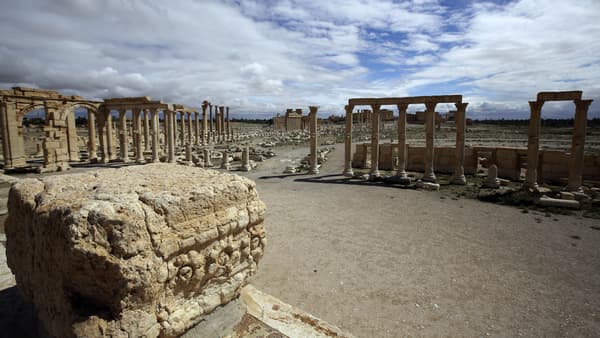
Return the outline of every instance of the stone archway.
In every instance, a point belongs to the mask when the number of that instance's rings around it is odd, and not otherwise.
[[[538,187],[539,143],[542,105],[548,101],[573,101],[575,107],[574,128],[571,147],[571,157],[569,165],[569,173],[567,189],[573,191],[581,190],[583,166],[585,137],[587,120],[587,115],[588,109],[593,100],[582,100],[582,91],[562,91],[560,92],[539,92],[535,101],[529,101],[531,115],[530,120],[528,140],[527,166],[525,186],[534,189]]]

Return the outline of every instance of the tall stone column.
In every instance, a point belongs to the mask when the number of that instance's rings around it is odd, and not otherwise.
[[[192,144],[192,135],[193,134],[192,127],[192,117],[191,112],[186,112],[187,120],[187,144]]]
[[[159,139],[159,109],[155,109],[150,112],[152,113],[151,120],[151,126],[152,148],[152,157],[151,162],[159,162],[159,146],[160,148]]]
[[[426,103],[425,120],[426,142],[425,158],[424,169],[424,174],[422,180],[430,182],[436,182],[436,177],[434,173],[434,148],[435,114],[435,108],[437,103]]]
[[[96,113],[88,109],[88,145],[89,161],[93,163],[97,162],[98,158],[97,157],[96,132]]]
[[[167,152],[167,163],[175,163],[175,139],[174,135],[175,115],[176,113],[172,111],[166,111],[165,109],[164,113],[165,117],[166,128],[167,136],[166,134]]]
[[[119,110],[119,131],[120,153],[120,157],[123,162],[129,162],[128,149],[128,134],[127,127],[126,110]]]
[[[241,170],[246,172],[251,170],[250,162],[249,157],[249,147],[247,146],[245,146],[242,151],[242,163]]]
[[[309,106],[310,140],[310,154],[309,161],[310,166],[309,173],[311,174],[315,174],[319,173],[318,165],[317,152],[317,122],[318,124],[317,114],[318,106]]]
[[[200,143],[199,124],[199,111],[195,111],[194,114],[194,144],[199,147]]]
[[[99,109],[98,107],[97,116],[98,127],[97,129],[98,135],[98,139],[100,144],[101,156],[101,160],[100,158],[101,163],[109,163],[108,154],[108,149],[106,139],[106,116],[107,112],[102,105]]]
[[[456,131],[456,143],[455,150],[456,152],[455,167],[451,182],[455,184],[464,185],[466,184],[466,178],[464,174],[465,141],[466,123],[466,108],[469,103],[456,103],[455,125]]]
[[[66,119],[67,125],[66,132],[69,161],[80,161],[79,152],[79,146],[78,142],[77,129],[75,121],[75,114],[74,107],[64,107],[68,110]]]
[[[149,127],[150,112],[147,108],[144,111],[144,149],[145,151],[149,151],[151,150],[150,141],[150,125]]]
[[[184,145],[185,147],[186,142],[185,129],[186,122],[185,124],[185,112],[181,112],[180,115],[180,119],[181,129],[180,138],[181,136],[180,142],[183,148]]]
[[[221,142],[223,141],[224,131],[224,106],[220,106],[219,108],[218,119],[218,141]]]
[[[567,190],[574,191],[580,191],[582,190],[584,155],[584,150],[586,130],[588,109],[593,100],[575,100],[574,102],[576,107],[575,111],[574,128],[571,150],[571,157],[569,167],[569,174]]]
[[[346,105],[345,108],[346,115],[345,116],[345,148],[344,169],[343,176],[353,177],[352,160],[352,117],[353,119],[352,113],[354,107],[350,105]]]
[[[207,116],[206,112],[208,105],[204,104],[202,107],[202,145],[205,146],[207,145],[207,139],[208,123]]]
[[[215,141],[214,137],[213,118],[213,105],[210,105],[209,103],[209,134],[208,132],[209,143],[212,139],[212,143],[216,142]],[[214,106],[215,108],[215,112],[216,110],[216,106]]]
[[[379,157],[379,136],[380,104],[372,104],[371,106],[373,111],[371,117],[371,124],[372,128],[371,133],[371,162],[370,179],[374,179],[380,176],[380,173],[378,169]]]
[[[231,140],[231,129],[229,111],[229,107],[226,107],[226,119],[225,123],[226,135],[226,140],[229,141]]]
[[[539,138],[541,119],[541,112],[544,101],[529,101],[530,109],[530,117],[528,141],[527,164],[525,186],[529,188],[538,188],[537,177],[537,171],[539,159]]]
[[[142,117],[143,111],[140,109],[133,109],[134,127],[134,134],[136,142],[135,141],[136,153],[136,163],[144,163],[145,161],[142,144]]]
[[[407,175],[406,168],[407,157],[406,136],[406,120],[408,104],[398,104],[397,107],[399,114],[397,131],[398,135],[398,163],[397,176],[402,182],[400,183],[410,183],[410,179]]]
[[[111,160],[115,159],[115,155],[113,145],[113,128],[112,117],[112,113],[109,109],[106,114],[106,120],[105,118],[106,128],[106,143],[108,154],[108,160],[111,161]]]

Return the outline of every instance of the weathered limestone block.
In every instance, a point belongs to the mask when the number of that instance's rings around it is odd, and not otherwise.
[[[218,306],[236,297],[250,275],[255,273],[266,243],[263,222],[265,206],[260,200],[253,182],[240,176],[172,164],[152,164],[119,169],[21,180],[12,187],[9,196],[9,214],[6,222],[7,260],[25,297],[34,303],[49,333],[54,336],[174,337],[181,334]]]

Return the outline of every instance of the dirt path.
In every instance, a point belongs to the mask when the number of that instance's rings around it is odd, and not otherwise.
[[[600,335],[600,231],[590,228],[597,220],[557,215],[548,218],[537,212],[523,214],[520,209],[469,200],[442,199],[440,193],[371,186],[334,183],[344,178],[331,176],[342,172],[343,147],[338,145],[319,175],[281,176],[284,164],[277,170],[274,162],[247,176],[256,179],[261,197],[268,205],[267,226],[269,242],[268,250],[254,283],[258,288],[362,337],[435,336],[595,336]],[[300,181],[312,177],[320,178],[314,181]]]
[[[449,200],[440,193],[355,184],[338,184],[345,179],[337,176],[343,169],[343,145],[337,145],[318,175],[283,175],[285,166],[306,156],[308,147],[275,148],[276,156],[261,164],[258,170],[243,174],[256,180],[261,197],[268,205],[267,226],[269,244],[266,255],[253,282],[257,288],[311,313],[360,337],[445,336],[600,336],[600,231],[590,228],[599,225],[597,220],[558,215],[547,217],[538,212],[522,213],[519,209],[470,200]],[[8,289],[0,292],[0,299],[11,299],[15,296]],[[0,327],[13,327],[14,322],[0,320]]]

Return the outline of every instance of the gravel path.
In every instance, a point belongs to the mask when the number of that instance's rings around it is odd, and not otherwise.
[[[548,217],[538,212],[522,213],[520,209],[469,200],[442,199],[440,193],[373,186],[335,183],[345,179],[336,175],[342,171],[343,147],[338,145],[319,175],[280,176],[284,167],[268,166],[247,176],[256,179],[261,197],[268,206],[267,225],[269,244],[265,258],[253,283],[258,288],[361,337],[436,336],[600,336],[600,231],[590,228],[599,221],[559,215]]]

